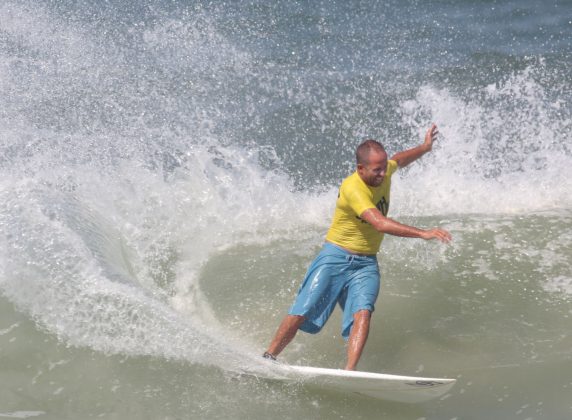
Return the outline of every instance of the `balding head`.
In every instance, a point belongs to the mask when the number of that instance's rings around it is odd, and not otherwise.
[[[385,150],[382,144],[372,139],[368,139],[363,142],[357,147],[356,152],[356,163],[359,165],[366,165],[369,161],[369,157],[372,152],[382,153],[385,154]]]
[[[383,146],[379,142],[369,139],[360,144],[356,150],[357,171],[362,180],[368,185],[372,187],[378,187],[383,181],[386,172],[388,160],[387,154]]]

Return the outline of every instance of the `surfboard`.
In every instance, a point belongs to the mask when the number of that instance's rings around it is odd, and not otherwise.
[[[456,383],[456,379],[416,377],[357,371],[352,371],[304,366],[288,365],[274,362],[272,370],[275,375],[273,379],[303,383],[303,384],[331,390],[357,394],[378,399],[408,403],[419,403],[440,397],[447,393]]]

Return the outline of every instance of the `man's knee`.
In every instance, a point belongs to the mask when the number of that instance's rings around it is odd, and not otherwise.
[[[366,309],[357,312],[353,314],[354,323],[368,323],[371,317],[371,311]]]
[[[298,328],[303,324],[306,318],[304,316],[300,315],[287,315],[286,319],[287,319],[288,324],[292,326],[296,326]]]

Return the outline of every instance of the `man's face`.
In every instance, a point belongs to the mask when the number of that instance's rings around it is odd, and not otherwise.
[[[374,187],[381,185],[385,176],[387,167],[387,153],[379,151],[372,150],[369,155],[366,164],[357,164],[357,171],[362,180],[369,186]]]

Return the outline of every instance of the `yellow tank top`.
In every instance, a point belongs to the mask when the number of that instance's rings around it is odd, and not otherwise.
[[[397,162],[389,159],[385,177],[381,185],[377,187],[368,186],[360,177],[356,171],[342,182],[339,192],[332,223],[326,236],[326,240],[356,253],[365,254],[376,254],[379,250],[384,235],[375,230],[371,225],[359,217],[366,209],[377,208],[385,217],[388,213],[390,198],[391,175],[397,170]]]

